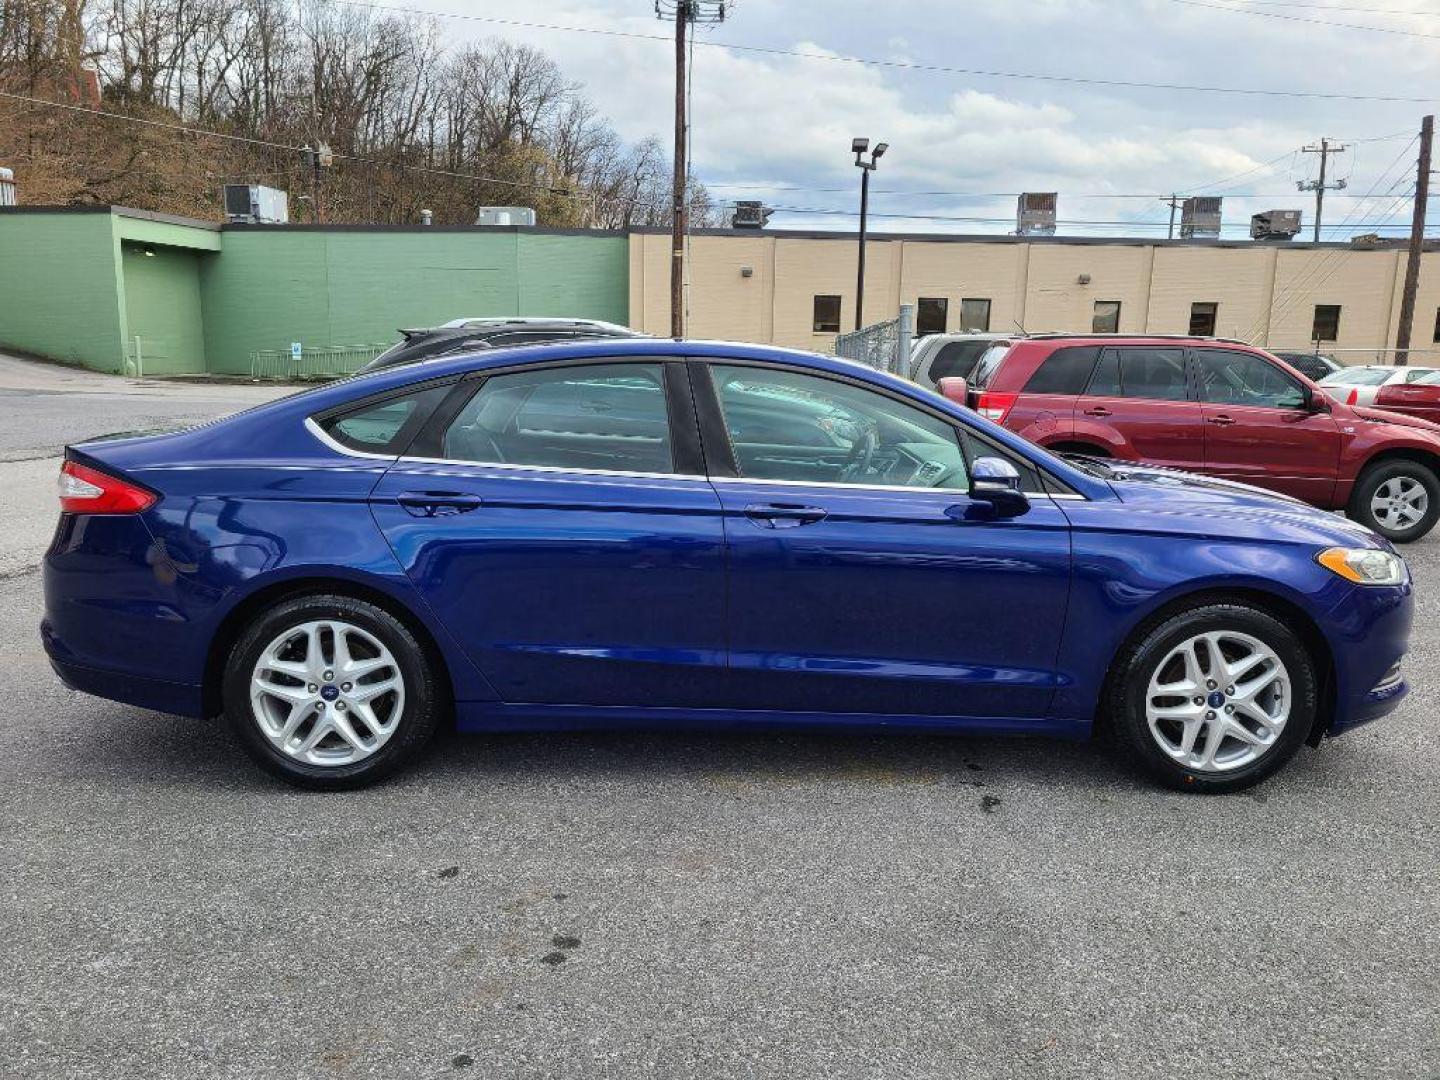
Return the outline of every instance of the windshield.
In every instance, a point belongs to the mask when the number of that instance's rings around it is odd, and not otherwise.
[[[1010,342],[995,344],[987,349],[976,364],[971,382],[972,388],[979,390],[987,387],[1000,366],[1001,361],[1010,349]]]
[[[1391,377],[1392,369],[1380,367],[1366,367],[1345,369],[1326,376],[1321,382],[1326,385],[1377,386],[1382,384]]]

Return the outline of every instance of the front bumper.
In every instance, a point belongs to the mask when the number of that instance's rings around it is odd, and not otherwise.
[[[1334,709],[1325,734],[1333,736],[1382,717],[1395,710],[1410,690],[1401,665],[1408,650],[1414,603],[1410,581],[1395,587],[1355,587],[1331,610],[1325,623],[1335,667]]]

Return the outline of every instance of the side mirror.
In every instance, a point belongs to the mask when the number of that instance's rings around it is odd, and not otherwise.
[[[968,396],[968,388],[967,381],[962,377],[951,376],[941,378],[938,382],[938,391],[942,396],[963,406],[967,404]]]
[[[1014,466],[1004,459],[993,457],[981,457],[974,460],[971,466],[971,498],[976,502],[987,504],[991,508],[994,518],[1011,518],[1021,516],[1031,508],[1028,499],[1021,489],[1020,474]]]
[[[1305,387],[1305,400],[1303,406],[1307,412],[1314,414],[1319,413],[1331,413],[1331,408],[1329,398],[1323,390],[1317,390],[1310,387]]]

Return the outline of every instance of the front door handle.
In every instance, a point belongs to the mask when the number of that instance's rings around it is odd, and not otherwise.
[[[425,518],[456,515],[472,511],[480,507],[483,501],[480,496],[462,492],[446,491],[407,491],[396,495],[396,501],[412,516]]]
[[[1107,417],[1112,415],[1112,411],[1100,406],[1084,410],[1084,415],[1095,417]]]
[[[1206,418],[1208,423],[1220,426],[1229,426],[1237,423],[1234,418],[1224,414],[1219,415]]]
[[[765,528],[787,528],[809,524],[823,520],[828,513],[824,508],[795,504],[753,504],[745,507],[744,514],[758,525]]]

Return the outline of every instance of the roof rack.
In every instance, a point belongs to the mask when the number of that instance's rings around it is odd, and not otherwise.
[[[1108,333],[1086,332],[1067,333],[1063,332],[1044,332],[1025,335],[1034,340],[1045,340],[1078,338],[1097,339],[1151,339],[1212,342],[1250,346],[1251,343],[1238,339],[1213,336],[1170,333]]]

